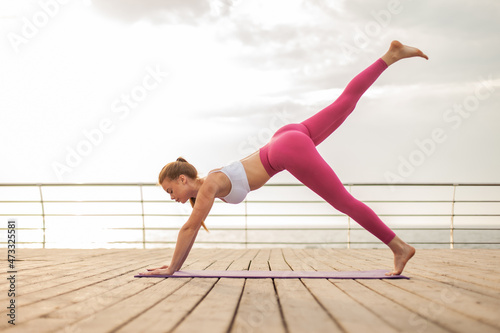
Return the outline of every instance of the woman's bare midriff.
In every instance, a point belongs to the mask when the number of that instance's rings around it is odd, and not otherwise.
[[[249,185],[251,191],[255,190],[263,186],[270,178],[262,163],[260,159],[259,151],[258,151],[240,160],[245,170],[245,171]],[[217,185],[218,188],[217,195],[218,198],[222,198],[226,196],[230,193],[232,184],[228,177],[222,173],[213,173],[209,176],[211,176],[213,180]],[[217,171],[222,168],[218,168],[211,171]]]
[[[255,190],[261,187],[271,178],[268,174],[263,165],[260,159],[259,151],[256,152],[248,156],[241,160],[240,160],[245,170],[249,185],[251,191]]]

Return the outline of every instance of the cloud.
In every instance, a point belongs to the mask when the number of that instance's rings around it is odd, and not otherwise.
[[[382,75],[363,97],[354,113],[333,140],[324,143],[323,151],[340,146],[340,153],[372,156],[375,150],[364,146],[363,139],[375,147],[386,147],[395,157],[377,168],[367,167],[375,177],[396,166],[398,154],[406,155],[414,149],[413,139],[425,137],[435,126],[443,126],[443,114],[473,92],[481,76],[499,80],[500,45],[498,41],[500,4],[497,0],[471,1],[420,1],[400,0],[402,11],[391,16],[390,23],[370,35],[367,45],[356,45],[356,35],[378,22],[373,13],[385,11],[392,0],[363,1],[359,0],[250,0],[93,0],[89,10],[69,7],[60,13],[52,28],[47,28],[6,70],[4,89],[15,107],[7,104],[2,107],[13,114],[2,128],[2,137],[16,138],[13,148],[5,148],[7,156],[22,148],[27,152],[21,165],[39,165],[65,151],[50,148],[76,140],[83,129],[94,125],[110,108],[111,102],[136,82],[136,76],[145,66],[156,64],[172,73],[162,92],[157,94],[111,137],[88,162],[101,165],[99,156],[109,155],[110,170],[116,164],[121,173],[112,174],[114,180],[147,177],[152,173],[138,170],[137,175],[130,176],[128,168],[118,167],[136,161],[145,151],[135,146],[121,159],[105,152],[123,147],[122,134],[125,139],[130,131],[137,131],[136,139],[146,146],[155,141],[154,151],[184,150],[189,144],[193,153],[205,154],[200,146],[223,147],[218,151],[229,159],[239,155],[238,146],[248,138],[274,127],[273,119],[284,112],[290,114],[289,122],[302,121],[334,100],[352,78],[383,54],[393,38],[421,48],[431,57],[429,61],[414,59],[397,64]],[[445,149],[451,166],[463,172],[473,169],[460,167],[459,159],[481,151],[498,165],[499,159],[491,154],[499,138],[493,127],[499,121],[499,87],[497,82],[495,95],[483,101],[475,114],[464,120],[459,130],[451,130]],[[24,169],[21,173],[13,167],[2,171],[2,175],[23,174],[9,178],[26,182],[39,177]],[[171,124],[171,118],[193,125],[193,138],[186,136],[184,127]],[[349,60],[341,50],[342,42],[357,47],[357,53]],[[344,173],[353,179],[360,179],[345,162]],[[173,138],[183,138],[183,145],[162,145]],[[28,4],[38,10],[35,0],[19,0],[24,9]],[[440,179],[444,174],[426,174],[423,170],[421,178]],[[34,16],[27,10],[12,22],[20,27],[22,15]],[[85,173],[83,168],[72,180],[82,181]],[[33,151],[44,151],[44,156],[31,161],[29,156],[39,156]],[[337,161],[337,150],[326,155],[332,161]],[[498,172],[485,174],[491,180],[498,179]],[[351,153],[350,140],[360,143]],[[47,174],[39,179],[53,179],[50,169]],[[473,179],[475,172],[457,179]],[[88,174],[85,179],[95,180],[95,174]],[[23,122],[24,116],[37,121]],[[13,19],[4,19],[2,23],[7,24]]]
[[[96,9],[109,16],[129,22],[134,22],[144,20],[148,21],[154,24],[162,24],[166,23],[171,24],[181,23],[197,25],[198,22],[206,17],[210,12],[211,8],[209,2],[202,0],[106,0],[93,0],[92,3]]]
[[[368,36],[369,42],[367,47],[360,47],[363,53],[371,54],[371,46],[376,45],[388,38],[402,38],[402,41],[410,44],[414,43],[425,50],[431,58],[428,64],[429,70],[427,79],[432,82],[451,83],[462,80],[470,80],[480,75],[492,73],[500,57],[500,45],[494,32],[499,28],[498,19],[500,12],[500,2],[494,0],[476,1],[461,0],[457,1],[448,0],[442,1],[415,1],[403,0],[395,2],[389,1],[381,1],[369,2],[358,0],[354,0],[345,3],[345,11],[352,19],[342,37],[342,41],[354,44],[353,40],[360,37],[360,31]],[[392,14],[379,34],[370,37],[370,24],[379,23],[384,20],[382,12],[388,13],[389,3],[399,3],[397,14]]]

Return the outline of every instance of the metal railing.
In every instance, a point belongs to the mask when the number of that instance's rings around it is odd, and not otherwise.
[[[175,204],[156,184],[119,183],[95,183],[91,184],[0,184],[0,216],[5,220],[17,219],[18,247],[66,247],[72,245],[107,247],[135,247],[174,246],[176,239],[176,232],[189,215],[192,208]],[[356,197],[368,205],[394,230],[410,243],[430,247],[500,247],[500,184],[399,184],[345,184],[346,188]],[[241,205],[229,205],[216,201],[207,221],[211,234],[199,233],[197,244],[208,246],[226,246],[247,247],[286,246],[315,247],[325,246],[350,247],[376,247],[382,244],[343,213],[338,212],[301,184],[268,184],[259,190],[263,195],[252,192]],[[1,229],[0,244],[6,248],[6,222]],[[74,235],[88,238],[84,242]],[[123,238],[115,239],[122,232]]]

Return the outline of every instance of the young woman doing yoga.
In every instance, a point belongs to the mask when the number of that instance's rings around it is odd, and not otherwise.
[[[142,275],[172,274],[180,269],[190,251],[201,226],[206,228],[203,221],[207,218],[216,197],[232,205],[243,201],[247,193],[261,187],[273,176],[279,172],[286,170],[339,211],[349,216],[384,243],[394,252],[394,269],[386,275],[397,275],[401,274],[407,262],[415,253],[415,249],[403,241],[366,205],[353,197],[345,188],[333,170],[319,154],[316,147],[337,129],[354,109],[357,102],[363,94],[375,81],[387,67],[404,58],[416,57],[429,58],[417,48],[406,46],[397,41],[392,41],[388,52],[351,80],[343,92],[333,103],[303,122],[284,126],[278,130],[264,147],[247,157],[220,169],[212,170],[205,178],[199,178],[196,169],[182,158],[165,166],[159,174],[159,183],[172,199],[182,203],[190,200],[193,207],[190,217],[180,230],[171,263],[159,268],[150,269]]]

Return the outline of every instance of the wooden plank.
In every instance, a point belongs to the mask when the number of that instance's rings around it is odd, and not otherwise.
[[[278,248],[272,248],[270,254],[269,261],[269,265],[272,271],[290,271],[291,269],[285,261],[283,256],[282,249]]]
[[[431,251],[425,251],[419,250],[417,252],[418,256],[410,261],[410,266],[409,264],[403,273],[409,276],[420,277],[445,283],[462,289],[471,291],[488,296],[491,296],[493,291],[497,289],[479,281],[463,278],[462,275],[464,271],[469,270],[469,268],[459,269],[454,268],[452,264],[434,263],[432,258],[439,257],[441,252]],[[384,258],[371,251],[362,253],[353,251],[352,256],[364,257],[369,259],[368,263],[375,265],[370,267],[370,269],[385,265],[380,263],[384,261],[388,264],[392,262],[392,258]],[[459,258],[455,258],[455,262],[459,260]]]
[[[255,258],[252,260],[251,265],[251,270],[259,270],[268,271],[270,270],[269,261],[271,250],[272,249],[260,249]]]
[[[443,250],[439,252],[439,256],[434,256],[435,252],[428,250],[421,250],[422,255],[418,257],[427,261],[433,264],[453,268],[465,268],[467,275],[488,279],[496,282],[500,281],[500,278],[495,274],[489,274],[492,272],[500,272],[500,267],[497,266],[500,261],[499,256],[485,256],[476,250],[472,249],[467,251],[461,250]]]
[[[230,332],[234,333],[241,332],[263,332],[284,333],[285,329],[280,310],[277,297],[272,279],[246,279],[244,289],[232,327]],[[271,250],[267,249],[262,249],[252,261],[250,270],[269,270],[268,262]]]
[[[417,268],[407,270],[407,275],[413,277],[419,277],[444,283],[453,287],[459,288],[462,290],[467,290],[481,295],[490,296],[495,293],[495,291],[485,286],[478,285],[474,283],[464,281],[456,279],[455,276],[447,275],[442,275],[431,272]]]
[[[195,308],[179,326],[175,328],[173,332],[192,332],[203,327],[203,332],[226,332],[230,327],[244,284],[244,279],[220,279],[210,291],[200,304]]]
[[[441,267],[449,271],[461,270],[462,274],[461,275],[473,278],[476,280],[482,280],[487,284],[490,280],[495,285],[500,285],[500,277],[495,273],[499,272],[498,263],[500,262],[500,258],[495,266],[487,261],[492,259],[487,257],[479,258],[477,252],[473,250],[464,251],[456,250],[443,250],[439,252],[439,256],[434,256],[435,252],[424,251],[415,258],[418,263],[421,264],[425,257],[425,262],[435,267]]]
[[[210,291],[203,300],[172,332],[178,333],[187,332],[191,333],[202,327],[204,332],[212,333],[226,332],[230,329],[245,283],[245,279],[231,278],[223,278],[218,280],[214,287]],[[250,261],[255,257],[257,251],[251,250],[245,253],[225,269],[236,270],[248,270]]]
[[[497,319],[500,302],[494,298],[463,290],[441,282],[417,278],[411,280],[407,281],[385,280],[386,284],[392,285],[396,288],[390,291],[397,297],[398,293],[408,293],[402,297],[410,297],[409,294],[414,294],[417,303],[424,304],[423,308],[426,308],[428,313],[425,321],[416,319],[412,322],[418,322],[423,323],[427,326],[429,322],[433,321],[437,324],[452,330],[459,327],[445,326],[437,320],[432,320],[436,312],[430,309],[438,309],[444,312],[450,318],[459,318],[462,325],[470,328],[476,325],[480,326],[485,330],[490,330],[499,325]],[[358,263],[362,269],[369,269],[372,265]],[[359,282],[364,285],[373,284],[373,282],[360,280]],[[388,286],[380,286],[386,289]]]
[[[395,285],[408,291],[416,294],[431,301],[435,301],[439,304],[459,313],[463,316],[468,317],[474,320],[486,323],[500,330],[500,323],[498,317],[500,313],[500,300],[496,297],[491,297],[483,295],[479,295],[475,293],[457,288],[450,285],[446,285],[440,282],[434,281],[415,279],[412,285],[403,286],[393,281],[386,281],[389,283]]]
[[[23,323],[37,317],[47,314],[58,308],[66,306],[82,300],[89,296],[88,291],[92,289],[95,294],[99,294],[122,284],[128,283],[130,276],[133,273],[134,265],[121,265],[123,266],[113,270],[110,266],[103,267],[96,269],[95,275],[90,278],[78,277],[74,277],[75,281],[72,283],[62,284],[58,286],[53,286],[50,283],[48,288],[29,292],[25,291],[22,286],[18,286],[18,290],[22,291],[17,295],[16,299],[23,313],[22,316]],[[62,265],[58,271],[65,276],[65,271],[68,268]],[[18,274],[18,280],[26,279],[21,270]],[[5,323],[0,321],[0,328],[5,328]],[[96,273],[98,269],[101,269],[101,274]]]
[[[151,280],[156,280],[160,281],[150,287],[121,300],[95,313],[91,316],[70,325],[70,329],[79,330],[86,332],[105,331],[116,330],[142,314],[147,310],[164,301],[176,291],[187,285],[188,281],[179,279],[134,278],[134,281]],[[206,261],[194,262],[193,266],[201,269],[208,264],[212,263],[212,259]],[[193,296],[196,301],[200,296],[203,297],[204,286],[198,289],[199,294]],[[178,308],[189,305],[190,304],[177,304]],[[227,268],[227,262],[224,258],[222,261]],[[221,251],[222,257],[226,257],[225,253]],[[211,281],[204,281],[204,283],[209,285]],[[193,294],[197,294],[192,290],[195,288],[191,288]],[[190,311],[189,306],[185,311]],[[212,279],[213,282],[217,279]],[[121,315],[117,316],[118,312]]]
[[[21,325],[16,325],[16,332],[21,331],[31,332],[35,331],[40,332],[54,332],[56,329],[86,317],[90,316],[115,303],[123,299],[134,295],[141,291],[146,289],[159,282],[161,279],[140,279],[132,278],[136,271],[124,266],[123,271],[116,270],[111,277],[107,272],[101,275],[102,282],[79,289],[68,290],[66,294],[64,294],[43,300],[30,306],[24,306],[19,309],[22,314],[22,318]],[[173,288],[177,288],[174,284]]]
[[[431,258],[436,261],[451,260],[455,264],[488,271],[492,270],[496,271],[500,271],[500,267],[498,266],[498,262],[500,262],[500,256],[497,250],[492,250],[484,252],[486,250],[476,249],[448,249],[444,250],[440,250],[440,255],[436,258]],[[426,254],[433,253],[433,250],[428,249],[424,249],[420,251]],[[457,257],[461,260],[458,262],[454,261]]]
[[[314,249],[314,254],[309,255],[317,260],[315,261],[320,261],[328,263],[332,270],[339,271],[348,271],[359,270],[353,264],[353,258],[347,255],[347,251],[353,251],[351,250],[339,250],[338,252],[336,248],[335,250],[329,249]]]
[[[485,291],[492,290],[500,291],[500,282],[496,282],[491,279],[484,276],[478,276],[469,273],[473,268],[458,265],[455,263],[460,262],[460,254],[456,253],[454,258],[450,261],[444,261],[435,258],[440,256],[435,252],[425,251],[417,251],[417,255],[411,260],[407,268],[405,268],[405,273],[412,272],[431,278],[445,277],[448,280],[455,280],[463,286],[469,285],[475,291],[481,290]],[[388,265],[393,260],[382,256],[378,256],[373,252],[366,252],[362,255],[366,258],[371,258],[371,262],[374,263],[379,262],[382,267],[384,262]],[[353,255],[360,255],[353,251]],[[418,267],[413,271],[412,267]],[[444,250],[447,251],[455,251],[453,250]],[[476,286],[481,288],[473,288]],[[493,276],[494,274],[487,274]]]
[[[179,280],[189,280],[182,287],[176,290],[171,294],[167,295],[163,300],[155,304],[149,308],[145,308],[140,314],[119,326],[116,332],[137,332],[145,330],[149,332],[164,332],[173,330],[180,323],[195,309],[206,296],[214,286],[218,279],[214,278],[207,279],[197,278],[191,279],[165,279],[170,281]],[[231,253],[226,250],[221,250],[222,255],[217,258],[216,253],[212,250],[205,253],[211,258],[210,262],[204,261],[200,261],[187,268],[192,269],[225,269],[230,265],[234,258],[235,253]]]
[[[449,281],[454,280],[453,284],[460,285],[465,288],[468,284],[470,290],[487,293],[490,289],[498,290],[500,285],[494,282],[470,276],[466,273],[469,269],[465,267],[461,270],[459,275],[454,273],[458,270],[452,264],[446,263],[435,263],[432,257],[439,257],[440,250],[435,250],[426,253],[432,254],[431,259],[423,256],[422,251],[417,250],[417,254],[409,263],[405,269],[404,274],[409,274],[411,273],[433,279],[438,279],[444,277]],[[388,268],[393,265],[392,252],[385,250],[374,250],[354,250],[345,256],[352,258],[352,263],[357,262],[364,265],[365,269],[379,269],[384,267]],[[457,262],[460,259],[456,258]],[[417,267],[414,269],[411,267]]]
[[[377,302],[377,298],[371,298],[368,293],[365,302],[360,302],[345,292],[346,286],[357,287],[361,293],[368,291],[364,287],[360,286],[353,280],[315,279],[303,279],[302,281],[310,291],[327,310],[338,325],[346,332],[360,332],[365,331],[369,328],[370,332],[398,332],[395,328],[371,310],[372,305],[378,306],[385,305],[390,302]],[[319,256],[319,251],[309,251],[314,256],[305,255],[304,251],[294,250],[290,254],[285,256],[295,270],[294,264],[300,267],[299,260],[308,266],[310,270],[322,270],[329,271],[334,270],[330,266],[317,260]],[[292,255],[295,255],[296,260],[292,260]],[[300,269],[307,269],[306,266]]]
[[[383,297],[370,288],[363,285],[362,280],[352,280],[336,285],[345,293],[368,309],[381,320],[387,323],[393,327],[398,331],[409,332],[415,331],[414,322],[425,321],[425,318],[417,313],[399,304],[394,302],[390,299]],[[429,332],[449,332],[449,331],[429,321],[426,328]],[[376,291],[378,286],[385,283],[382,281],[374,281],[372,286]],[[371,327],[369,322],[365,321],[363,317],[364,327]]]
[[[496,297],[495,291],[490,288],[476,284],[470,281],[469,282],[460,280],[456,278],[456,270],[450,268],[446,265],[436,265],[432,264],[432,258],[441,256],[439,255],[442,251],[432,250],[427,251],[418,250],[417,253],[419,253],[418,260],[412,260],[409,268],[405,268],[405,274],[414,278],[418,277],[429,280],[443,283],[443,289],[447,289],[450,285],[453,288],[460,288],[456,291],[460,293],[469,291],[476,293],[475,297],[481,297],[480,295],[491,297]],[[369,260],[366,264],[370,263],[375,266],[363,266],[367,269],[380,268],[376,265],[382,265],[378,262],[385,259],[387,264],[393,258],[382,258],[375,253],[382,250],[372,251],[364,250],[353,250],[350,256],[368,258]],[[354,262],[360,259],[354,259],[353,262]],[[450,250],[443,250],[447,252]]]
[[[23,277],[22,281],[27,281],[21,285],[25,295],[27,294],[53,287],[58,288],[66,283],[77,281],[82,279],[82,277],[89,277],[107,270],[108,271],[134,263],[143,263],[149,254],[137,252],[137,254],[127,250],[120,255],[96,257],[82,257],[81,260],[73,262],[69,264],[62,258],[53,258],[49,261],[43,264],[44,266],[26,270],[22,268],[18,270],[18,274]],[[133,253],[133,260],[130,259]]]
[[[229,269],[232,270],[244,270],[248,271],[251,263],[252,261],[258,253],[260,251],[257,249],[251,249],[249,250],[243,250],[245,251],[243,255],[238,258],[235,258],[235,259],[232,263]]]
[[[347,332],[351,332],[366,331],[368,327],[371,331],[404,331],[411,332],[414,328],[408,318],[413,318],[420,320],[425,319],[394,302],[378,294],[362,285],[356,280],[328,280],[342,291],[339,297],[327,297],[325,305],[329,310],[332,315]],[[309,262],[313,262],[314,269],[319,270],[331,270],[331,267],[327,261],[317,260],[317,256],[311,257],[310,249],[297,252],[300,258],[309,257]],[[428,327],[431,332],[449,332],[440,327],[431,323]],[[342,299],[344,304],[350,304],[344,308],[336,305],[337,299]],[[328,300],[333,304],[327,304]],[[345,298],[351,299],[347,302]]]
[[[220,320],[221,331],[286,331],[323,329],[317,324],[319,316],[310,312],[322,312],[329,322],[338,322],[343,332],[375,330],[373,322],[382,322],[376,328],[384,327],[404,331],[464,331],[500,331],[497,315],[500,302],[495,287],[499,268],[494,265],[500,254],[500,250],[419,250],[405,270],[412,280],[358,280],[354,281],[330,280],[328,287],[319,280],[303,279],[299,286],[274,285],[271,279],[248,279],[239,287],[214,279],[192,279],[180,285],[173,285],[189,279],[133,279],[133,275],[156,261],[158,265],[165,265],[170,249],[132,250],[77,250],[55,249],[51,251],[30,248],[25,254],[27,260],[17,263],[23,268],[17,276],[23,278],[21,291],[30,291],[16,297],[18,307],[16,328],[2,326],[2,332],[85,332],[98,331],[137,332],[141,331],[162,332],[184,325],[199,328],[202,316],[194,314],[210,307],[217,319],[205,318],[201,323],[211,326],[212,320]],[[269,262],[273,270],[314,269],[360,270],[392,267],[392,255],[389,249],[324,249],[299,250],[235,250],[193,249],[187,263],[198,263],[196,267],[242,269],[269,269]],[[377,319],[367,320],[364,315],[355,323],[353,314],[366,310]],[[223,309],[219,302],[228,295],[233,301],[233,305]],[[302,326],[296,326],[294,314],[303,311]],[[310,306],[307,300],[300,306],[303,296],[312,301]],[[220,282],[219,293],[211,293]],[[203,305],[211,294],[212,299],[208,305]],[[482,273],[492,275],[482,280]]]
[[[490,290],[489,295],[482,294],[472,291],[460,288],[450,283],[445,283],[449,276],[445,276],[439,281],[435,279],[430,279],[426,278],[422,279],[417,278],[413,280],[411,285],[403,285],[394,281],[386,281],[389,283],[396,285],[420,296],[426,298],[430,301],[437,301],[441,304],[459,313],[464,316],[469,317],[474,320],[480,321],[495,327],[500,328],[500,324],[498,317],[500,306],[500,301],[495,293]],[[458,274],[457,270],[454,274]]]
[[[380,294],[405,307],[411,311],[418,314],[425,319],[421,320],[414,317],[409,318],[416,331],[424,331],[428,329],[429,323],[433,323],[445,329],[456,332],[497,332],[499,330],[488,325],[461,314],[448,307],[448,302],[446,298],[441,299],[438,294],[432,299],[425,298],[391,283],[376,284],[377,281],[369,280],[359,280],[360,283]],[[415,280],[411,281],[407,283],[415,283]]]
[[[341,330],[329,314],[309,291],[299,279],[276,279],[274,280],[287,331],[292,333],[297,332],[341,332]],[[273,249],[271,256],[270,264],[273,271],[277,267],[284,268],[286,262],[290,259],[282,256],[280,258]]]
[[[78,262],[82,263],[80,267],[85,265],[85,261],[83,263],[84,253],[88,254],[90,252],[81,252],[89,250],[43,249],[18,249],[16,252],[16,267],[18,271],[22,271],[24,274],[29,275],[29,273],[37,273],[44,272],[44,270],[50,271],[57,265],[64,263]],[[96,249],[90,251],[100,256],[105,253],[110,253],[114,255],[118,252],[124,250],[114,250]],[[0,277],[2,277],[8,273],[5,272],[0,272]]]

